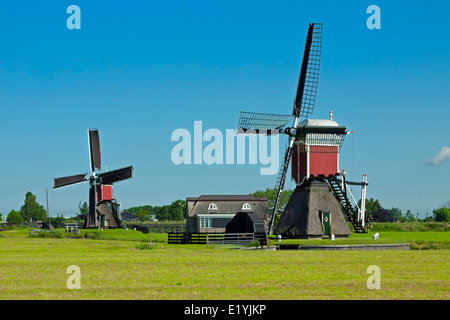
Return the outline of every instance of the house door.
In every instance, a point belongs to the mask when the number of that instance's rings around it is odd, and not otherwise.
[[[100,215],[100,225],[101,227],[105,227],[105,216],[104,215]]]
[[[324,235],[330,235],[331,233],[331,213],[329,212],[322,212],[322,226]]]

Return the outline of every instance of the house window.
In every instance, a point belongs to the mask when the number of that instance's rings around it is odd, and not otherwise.
[[[200,223],[200,228],[212,228],[212,218],[202,217],[200,219],[199,217]]]
[[[214,203],[210,203],[208,209],[209,210],[217,210],[217,205]]]
[[[251,210],[251,207],[249,203],[244,203],[242,207],[242,210]]]

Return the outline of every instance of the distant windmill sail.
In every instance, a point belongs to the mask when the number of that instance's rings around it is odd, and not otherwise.
[[[57,178],[54,178],[54,189],[70,185],[86,181],[87,180],[86,177],[87,173],[83,173],[85,174],[80,174],[69,176]]]
[[[112,184],[116,182],[131,178],[133,167],[131,166],[107,172],[96,174],[95,169],[101,170],[101,159],[99,133],[97,129],[88,129],[89,153],[89,157],[92,176],[86,179],[87,173],[58,178],[54,178],[54,189],[86,181],[89,181],[89,214],[86,216],[85,227],[102,227],[111,221],[100,214],[100,218],[97,212],[97,204],[108,200],[115,209],[112,211],[117,211],[117,205],[112,202]],[[115,226],[120,226],[121,224],[119,215],[114,214]]]
[[[98,176],[101,180],[102,185],[103,184],[111,184],[115,182],[124,180],[128,179],[132,177],[132,174],[133,166],[128,166],[130,167],[127,167],[99,174]]]
[[[100,171],[101,169],[101,156],[100,147],[99,134],[97,129],[91,129],[88,131],[89,139],[89,149],[90,153],[91,169],[94,173],[96,167]]]

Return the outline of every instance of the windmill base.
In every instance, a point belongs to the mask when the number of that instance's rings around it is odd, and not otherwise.
[[[95,228],[107,228],[111,229],[116,228],[123,228],[122,220],[120,218],[118,213],[119,211],[119,205],[115,201],[109,200],[103,200],[96,204],[96,218],[94,215],[90,214],[85,215],[84,229]]]
[[[349,227],[338,202],[329,187],[327,182],[323,180],[314,179],[305,181],[304,183],[296,187],[279,221],[274,229],[273,234],[280,235],[284,238],[302,238],[306,239],[329,238],[333,235],[337,238],[347,238],[351,233]]]

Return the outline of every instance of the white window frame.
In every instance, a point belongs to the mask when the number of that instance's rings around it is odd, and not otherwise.
[[[198,214],[196,215],[197,219],[197,224],[198,228],[213,228],[213,219],[218,218],[229,218],[230,220],[236,215],[234,214],[219,214],[214,213],[210,214]]]
[[[242,207],[242,210],[252,210],[251,205],[248,203],[244,203]]]
[[[210,203],[208,207],[208,210],[217,210],[218,209],[216,204],[214,203]]]
[[[212,228],[212,222],[213,218],[211,217],[200,217],[199,220],[199,227],[202,228]]]

